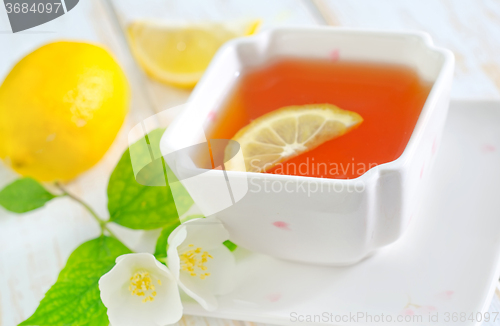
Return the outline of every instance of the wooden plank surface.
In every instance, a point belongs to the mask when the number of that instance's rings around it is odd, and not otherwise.
[[[454,52],[456,60],[455,78],[452,90],[452,98],[463,98],[500,99],[500,2],[493,0],[463,1],[439,0],[379,0],[375,1],[357,0],[344,1],[340,0],[312,0],[322,13],[329,25],[362,28],[372,28],[394,30],[419,30],[428,32],[432,37],[435,44],[446,47]]]
[[[500,3],[493,1],[466,2],[462,1],[392,1],[384,0],[375,2],[355,0],[348,1],[334,0],[256,0],[252,1],[234,0],[175,0],[159,1],[115,0],[115,5],[119,25],[124,26],[134,19],[151,18],[180,21],[261,18],[264,28],[282,25],[311,25],[327,23],[338,26],[396,29],[423,29],[431,33],[437,43],[453,50],[457,57],[457,70],[453,93],[454,97],[500,98],[500,56],[496,55],[500,52]],[[32,313],[48,288],[53,284],[70,253],[81,243],[98,235],[100,230],[82,208],[67,199],[59,199],[32,213],[20,215],[11,214],[0,208],[0,310],[0,326],[16,325]],[[83,198],[102,216],[106,216],[106,187],[110,172],[127,145],[127,132],[135,123],[153,114],[184,102],[189,95],[189,91],[172,88],[147,79],[138,70],[120,36],[121,31],[109,18],[108,8],[103,0],[81,1],[74,10],[60,18],[26,32],[14,35],[7,32],[9,27],[5,13],[0,12],[0,79],[4,77],[15,62],[35,48],[52,40],[73,38],[103,43],[114,53],[127,72],[133,88],[132,111],[124,128],[106,156],[97,166],[68,185],[69,190]],[[199,317],[185,316],[178,325],[207,325],[211,326],[262,325],[252,323]],[[146,232],[117,229],[129,246],[135,247]],[[0,188],[17,177],[14,173],[0,166]]]
[[[282,25],[290,25],[301,26],[318,24],[318,18],[309,9],[310,2],[298,0],[269,0],[237,1],[213,0],[206,1],[194,0],[170,1],[160,1],[112,0],[119,23],[122,29],[135,20],[156,20],[175,23],[184,22],[229,21],[241,21],[255,19],[260,19],[262,23],[261,28],[270,28]],[[157,112],[165,110],[179,104],[185,103],[189,95],[190,91],[167,86],[150,79],[145,79],[147,92],[151,97],[154,108]]]
[[[16,62],[25,55],[47,42],[63,39],[74,39],[104,44],[117,58],[128,76],[132,89],[131,113],[112,147],[101,161],[91,170],[67,185],[68,189],[88,203],[102,216],[107,216],[106,187],[110,173],[127,146],[127,133],[134,124],[158,111],[183,103],[189,97],[189,92],[165,86],[146,79],[136,67],[120,37],[121,32],[109,17],[107,3],[102,0],[81,1],[75,9],[60,18],[25,32],[12,34],[4,11],[0,9],[0,76],[2,80]],[[0,326],[15,326],[31,315],[46,292],[55,281],[71,252],[80,244],[99,235],[99,228],[90,216],[78,205],[66,198],[56,200],[36,211],[21,215],[12,214],[0,207],[0,291]],[[167,18],[179,17],[187,20],[201,19],[208,20],[225,18],[228,14],[232,19],[258,17],[263,19],[266,25],[285,23],[290,24],[309,24],[315,22],[301,1],[275,0],[271,5],[261,0],[250,5],[246,2],[210,1],[165,1]],[[189,316],[185,316],[178,325],[219,325],[257,325],[252,323]],[[147,232],[133,231],[117,227],[113,229],[129,247],[134,249]],[[18,177],[0,163],[0,189]],[[119,14],[124,23],[139,16],[128,16],[123,9]],[[142,91],[144,82],[146,86],[146,92]],[[130,1],[134,5],[140,1]],[[140,13],[134,9],[132,13]]]

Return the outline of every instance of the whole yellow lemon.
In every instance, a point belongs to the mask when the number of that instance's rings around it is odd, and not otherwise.
[[[129,98],[129,88],[124,73],[111,55],[102,47],[86,43],[61,41],[42,46],[19,61],[9,73],[0,88],[0,158],[21,175],[32,177],[40,181],[69,180],[90,168],[100,160],[111,145],[123,123],[128,110]]]

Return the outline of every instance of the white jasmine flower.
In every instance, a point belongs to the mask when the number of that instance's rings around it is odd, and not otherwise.
[[[155,259],[153,255],[145,253],[125,254],[116,259],[116,264],[111,271],[101,277],[99,281],[99,287],[102,300],[107,309],[110,324],[114,326],[162,326],[176,323],[182,317],[183,309],[176,280],[168,269]]]
[[[169,237],[168,242],[167,262],[170,269],[184,291],[199,303],[207,310],[215,310],[217,306],[216,295],[221,295],[231,292],[233,285],[233,272],[235,265],[234,255],[222,244],[230,237],[220,221],[214,218],[200,218],[186,222],[175,229]]]

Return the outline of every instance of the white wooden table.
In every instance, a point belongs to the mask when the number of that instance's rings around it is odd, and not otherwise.
[[[435,43],[449,48],[455,53],[457,63],[452,94],[453,98],[500,99],[500,1],[400,0],[302,0],[167,0],[161,1],[115,0],[117,22],[113,20],[107,0],[83,0],[69,13],[53,21],[25,32],[11,34],[5,11],[0,8],[0,76],[2,80],[15,62],[38,46],[52,40],[65,38],[86,40],[103,43],[111,49],[126,70],[133,89],[132,110],[128,120],[115,143],[102,161],[90,171],[71,183],[69,189],[92,205],[99,214],[106,216],[106,187],[110,172],[125,148],[127,131],[134,123],[151,115],[186,101],[189,92],[159,84],[144,77],[131,58],[123,38],[120,26],[134,19],[150,17],[171,20],[222,20],[246,18],[262,18],[264,28],[282,25],[322,25],[390,29],[415,29],[427,31],[434,38]],[[32,313],[48,288],[53,284],[70,253],[81,243],[98,235],[99,231],[93,220],[77,205],[65,198],[50,203],[43,208],[28,214],[20,215],[11,214],[0,208],[0,326],[13,326],[25,319]],[[257,325],[253,323],[185,316],[178,325]],[[16,175],[0,165],[0,188],[15,179]],[[125,242],[133,248],[142,234],[138,232],[121,230],[127,233]],[[500,311],[498,292],[489,311]]]

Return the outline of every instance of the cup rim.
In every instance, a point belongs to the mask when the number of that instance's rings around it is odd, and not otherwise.
[[[432,51],[441,55],[443,59],[442,65],[429,93],[410,137],[402,153],[397,159],[377,165],[367,170],[361,175],[355,178],[349,179],[321,178],[307,176],[249,172],[224,170],[233,177],[260,178],[281,181],[328,182],[351,183],[365,181],[369,178],[375,176],[401,170],[411,159],[415,155],[416,147],[422,137],[425,127],[429,122],[431,111],[436,105],[440,94],[446,86],[446,78],[453,73],[454,63],[454,56],[452,51],[434,44],[431,37],[428,33],[416,30],[402,31],[345,27],[319,26],[302,26],[300,27],[277,27],[264,30],[258,34],[249,37],[233,39],[222,46],[215,56],[201,79],[191,94],[187,104],[197,97],[206,82],[216,71],[215,67],[221,59],[223,54],[244,44],[249,44],[272,38],[274,34],[281,33],[285,34],[292,33],[333,33],[337,34],[341,33],[355,35],[367,35],[390,37],[417,37],[422,40],[425,47]],[[165,154],[166,139],[172,137],[168,127],[162,138],[161,145],[161,152]],[[188,114],[187,110],[197,110],[188,105],[185,111],[180,113],[175,122],[183,121]],[[222,170],[196,168],[194,169],[222,173]]]

